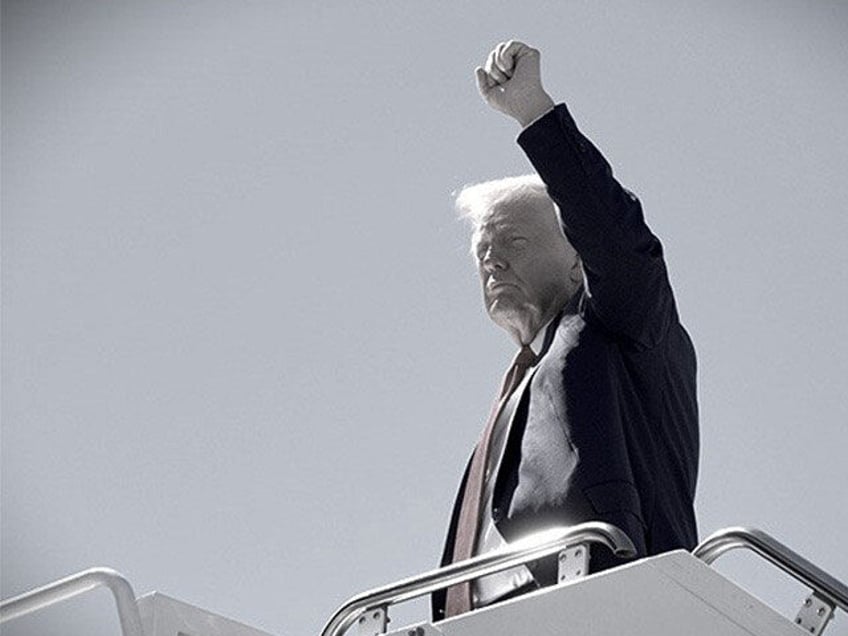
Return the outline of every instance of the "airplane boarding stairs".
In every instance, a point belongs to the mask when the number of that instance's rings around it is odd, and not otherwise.
[[[592,522],[540,534],[496,551],[357,595],[341,606],[324,627],[320,636],[339,636],[355,625],[360,636],[670,636],[793,636],[822,634],[837,608],[848,613],[848,587],[759,529],[731,528],[714,533],[691,553],[681,550],[642,559],[586,577],[587,545],[601,542],[620,556],[631,556],[634,547],[624,533],[609,524]],[[0,602],[0,623],[29,614],[100,586],[108,587],[114,596],[124,636],[272,636],[264,632],[154,592],[136,599],[130,584],[113,569],[95,568]],[[424,622],[388,632],[388,607],[451,585],[553,554],[558,554],[560,584],[435,623]],[[783,616],[709,566],[718,556],[734,548],[748,548],[812,590],[793,619]]]

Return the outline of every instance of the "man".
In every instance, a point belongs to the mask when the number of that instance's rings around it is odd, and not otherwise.
[[[695,351],[679,321],[659,241],[646,227],[638,200],[618,184],[602,155],[577,129],[564,104],[556,107],[540,81],[539,52],[518,41],[500,43],[476,72],[479,91],[489,105],[515,119],[523,129],[517,140],[540,176],[522,177],[471,186],[462,191],[456,205],[473,224],[472,245],[482,283],[487,312],[521,347],[463,478],[446,542],[443,565],[500,547],[536,530],[594,520],[612,523],[627,533],[642,556],[696,545],[697,533],[693,504],[698,458]],[[555,557],[476,580],[433,595],[434,619],[438,620],[556,582]],[[592,546],[589,568],[594,572],[619,564],[608,550]]]

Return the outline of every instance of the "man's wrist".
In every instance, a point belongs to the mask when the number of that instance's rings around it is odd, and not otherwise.
[[[516,118],[522,129],[525,129],[549,112],[554,109],[555,104],[552,98],[547,93],[543,92],[530,103],[528,108],[518,116]]]

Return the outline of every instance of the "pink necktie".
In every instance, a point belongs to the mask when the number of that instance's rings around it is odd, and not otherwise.
[[[468,559],[473,555],[480,523],[482,494],[485,480],[485,471],[488,459],[492,434],[495,424],[511,394],[521,382],[527,370],[536,363],[537,358],[529,346],[524,345],[515,358],[503,381],[499,398],[493,407],[472,458],[468,476],[465,486],[455,535],[452,562]],[[447,588],[445,616],[448,617],[469,611],[472,607],[471,582],[467,582]]]

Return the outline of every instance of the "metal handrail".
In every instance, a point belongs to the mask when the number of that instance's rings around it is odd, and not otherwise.
[[[709,564],[728,551],[738,548],[744,548],[752,550],[815,591],[824,598],[848,613],[848,587],[763,531],[756,529],[740,527],[731,527],[716,532],[699,544],[693,552],[694,556]]]
[[[505,548],[462,561],[362,593],[349,599],[334,613],[321,632],[321,636],[336,636],[346,630],[365,612],[371,609],[385,607],[425,595],[437,590],[517,566],[542,557],[557,553],[569,546],[582,543],[601,543],[622,558],[636,556],[636,549],[625,533],[613,525],[601,522],[587,522],[578,525],[538,533],[509,545]]]
[[[110,568],[97,567],[86,570],[0,602],[0,623],[34,612],[102,586],[110,590],[115,600],[123,636],[144,636],[141,620],[134,592],[130,584],[121,574]]]

